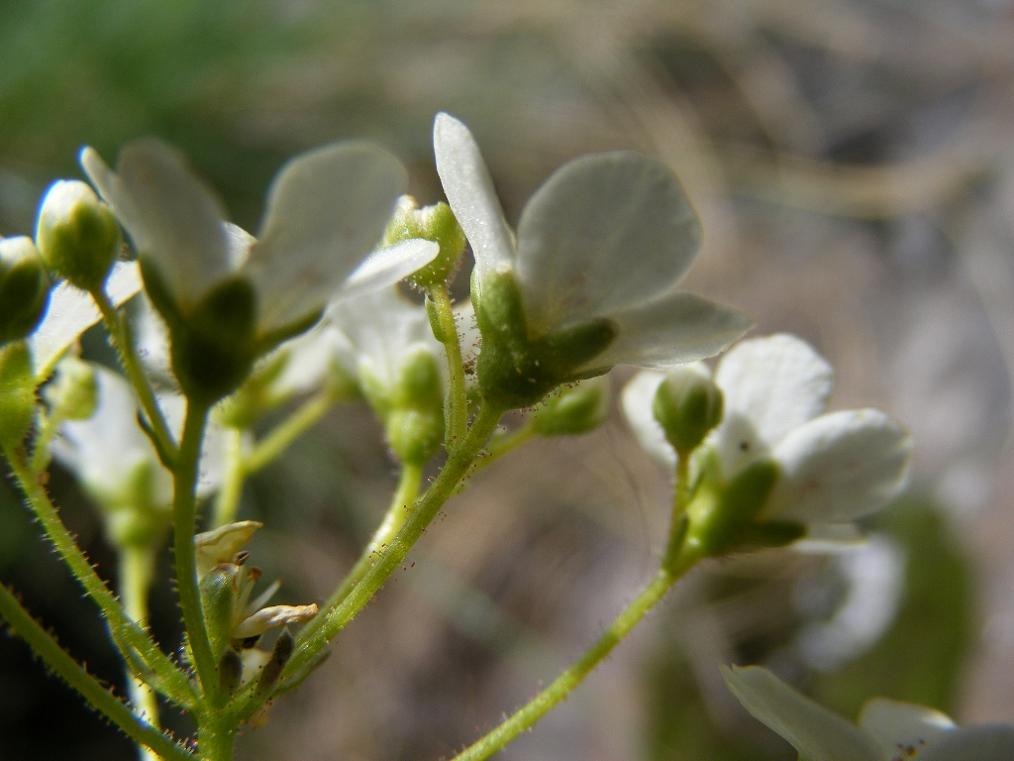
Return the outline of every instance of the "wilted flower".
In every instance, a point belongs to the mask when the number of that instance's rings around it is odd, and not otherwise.
[[[945,715],[931,708],[875,697],[863,706],[856,726],[795,691],[761,666],[742,667],[723,668],[723,674],[728,687],[751,714],[789,742],[798,752],[801,758],[814,761],[950,761],[1010,761],[1014,756],[1014,726],[997,724],[959,728]]]
[[[620,152],[589,156],[572,161],[556,172],[534,195],[522,213],[515,238],[507,224],[479,149],[466,126],[447,114],[437,115],[434,138],[437,167],[447,198],[472,247],[476,263],[472,292],[485,342],[478,372],[499,377],[487,385],[510,386],[508,403],[529,403],[563,381],[604,372],[616,364],[666,368],[714,354],[744,332],[749,323],[742,315],[675,288],[696,255],[700,236],[698,220],[677,180],[665,166],[634,153]]]

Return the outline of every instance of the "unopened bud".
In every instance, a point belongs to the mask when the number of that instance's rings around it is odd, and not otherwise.
[[[79,288],[91,291],[102,287],[117,256],[121,241],[120,228],[110,208],[100,200],[88,184],[75,180],[60,180],[51,186],[44,197],[37,217],[36,240],[39,249],[49,268]]]
[[[48,303],[50,286],[42,258],[31,239],[25,236],[0,239],[0,345],[27,337],[34,331],[41,319]]]
[[[201,579],[199,587],[209,641],[213,655],[217,658],[222,657],[231,640],[238,592],[237,574],[240,567],[230,564],[223,564],[213,569]]]
[[[558,393],[550,395],[533,413],[531,419],[536,433],[542,436],[578,435],[591,431],[603,423],[608,417],[611,392],[608,376],[600,376],[563,389]]]
[[[723,398],[721,390],[713,383],[704,367],[689,365],[670,371],[659,386],[653,401],[652,409],[654,416],[661,426],[668,441],[680,456],[687,455],[699,446],[707,434],[721,421],[723,413]]]
[[[384,234],[383,245],[388,246],[410,239],[423,239],[435,242],[439,245],[439,252],[433,260],[408,278],[410,282],[422,288],[426,288],[446,282],[457,269],[466,244],[464,233],[447,204],[442,202],[419,209],[411,196],[403,196],[399,201],[395,213]]]
[[[444,431],[443,408],[443,386],[437,361],[433,354],[426,350],[419,350],[410,355],[402,365],[399,380],[390,397],[389,410],[386,415],[385,426],[388,444],[401,462],[421,464],[430,459],[440,447]]]
[[[79,421],[90,419],[95,412],[98,400],[98,386],[93,365],[69,354],[58,365],[55,379],[47,385],[44,392],[45,398],[58,417],[67,420]]]

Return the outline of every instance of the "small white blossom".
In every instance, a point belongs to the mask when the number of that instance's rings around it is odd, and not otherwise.
[[[445,113],[437,116],[434,129],[436,164],[448,201],[472,248],[476,264],[474,286],[481,301],[483,285],[491,275],[512,274],[520,290],[529,333],[535,338],[601,319],[609,320],[617,334],[604,350],[574,370],[582,373],[601,371],[618,364],[665,368],[713,355],[744,332],[749,323],[742,315],[675,288],[697,254],[700,234],[697,217],[672,173],[660,163],[628,151],[587,156],[564,165],[535,193],[522,212],[515,237],[507,225],[487,169],[474,138],[464,124]]]
[[[951,761],[1010,761],[1014,756],[1014,726],[997,724],[959,728],[945,715],[933,709],[883,698],[875,698],[865,703],[856,726],[797,692],[764,668],[752,666],[743,668],[725,668],[722,673],[729,688],[751,714],[789,742],[806,761]]]
[[[172,476],[161,463],[152,444],[137,422],[138,409],[135,397],[125,379],[103,366],[92,364],[97,388],[97,403],[93,414],[85,420],[69,420],[61,424],[58,435],[52,442],[51,449],[57,460],[70,469],[94,498],[107,507],[169,510],[173,496]],[[204,441],[197,485],[198,496],[205,497],[217,490],[223,475],[223,443],[221,428],[211,423]],[[185,402],[181,396],[164,394],[157,399],[171,426],[178,434],[183,420]]]
[[[130,235],[140,258],[155,267],[184,315],[217,284],[236,274],[248,279],[257,295],[257,324],[261,333],[285,328],[310,317],[342,288],[351,293],[392,284],[430,261],[437,254],[437,244],[413,239],[362,261],[379,239],[407,178],[398,160],[378,147],[358,142],[338,143],[307,152],[285,164],[270,189],[265,216],[256,240],[237,228],[223,222],[224,213],[218,199],[190,170],[176,150],[151,139],[132,142],[122,150],[114,173],[90,147],[83,150],[81,160],[84,169]]]
[[[906,480],[911,441],[907,433],[884,413],[872,408],[824,413],[832,384],[832,368],[809,345],[794,336],[782,334],[742,341],[719,361],[714,379],[724,396],[724,418],[698,450],[697,459],[717,454],[723,480],[731,479],[750,464],[766,457],[775,460],[781,474],[759,518],[763,519],[796,521],[807,524],[843,524],[878,510],[898,494]],[[657,372],[642,372],[624,388],[622,404],[628,420],[644,449],[670,468],[677,459],[651,412],[654,394],[665,375]],[[693,372],[708,372],[701,364]]]

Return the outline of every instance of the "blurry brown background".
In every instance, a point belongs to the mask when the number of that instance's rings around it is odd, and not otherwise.
[[[428,134],[434,112],[446,109],[469,123],[481,143],[512,222],[537,184],[566,159],[591,151],[629,147],[663,159],[680,175],[705,222],[706,242],[689,280],[695,290],[753,314],[759,333],[788,330],[810,339],[838,369],[837,406],[881,405],[911,428],[918,446],[910,498],[869,526],[890,550],[854,564],[783,552],[713,564],[697,572],[572,699],[501,756],[516,761],[721,761],[792,758],[786,746],[744,715],[720,684],[718,662],[765,662],[849,716],[873,693],[933,703],[967,722],[1014,719],[1014,468],[1010,449],[1011,369],[1014,358],[1014,4],[1007,0],[633,0],[629,2],[268,2],[5,0],[0,5],[0,234],[30,233],[39,195],[56,176],[76,176],[75,151],[87,142],[111,158],[126,138],[154,133],[178,144],[223,195],[236,221],[249,226],[258,218],[267,181],[284,158],[301,149],[344,136],[376,138],[407,161],[420,202],[439,199]],[[588,644],[651,572],[662,542],[667,478],[640,452],[618,415],[604,429],[580,439],[535,442],[478,477],[433,526],[405,569],[335,644],[332,658],[302,689],[277,705],[267,726],[241,740],[238,758],[371,761],[448,757],[537,690]],[[285,600],[322,599],[352,561],[387,501],[394,471],[367,411],[343,407],[249,486],[242,513],[269,524],[252,549],[258,564],[285,577]],[[9,638],[0,639],[0,757],[4,759],[128,759],[132,751]],[[114,683],[119,673],[92,610],[35,534],[9,483],[0,486],[0,575],[92,670]],[[94,514],[65,474],[55,474],[54,489],[69,521],[107,575],[115,567]],[[870,578],[848,614],[867,639],[810,648],[814,627],[844,610],[864,568]],[[177,641],[172,591],[166,582],[155,593],[154,629],[169,648]]]

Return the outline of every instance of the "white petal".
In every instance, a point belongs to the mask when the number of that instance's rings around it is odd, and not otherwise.
[[[425,310],[401,297],[394,287],[344,300],[329,307],[327,318],[331,325],[343,334],[355,353],[355,368],[358,373],[366,372],[389,391],[397,383],[403,363],[413,351],[424,350],[437,355],[441,352],[441,347],[432,336]]]
[[[716,372],[716,381],[724,393],[726,413],[731,417],[738,415],[748,419],[757,434],[767,447],[771,447],[788,432],[819,414],[825,409],[832,385],[833,372],[829,364],[802,340],[786,333],[745,340],[730,350],[721,360]],[[724,435],[720,426],[717,436],[721,439],[732,438]]]
[[[860,712],[858,723],[860,727],[880,744],[886,754],[893,755],[906,748],[915,748],[921,750],[942,735],[953,730],[956,726],[945,714],[927,707],[892,700],[885,698],[875,698],[866,702]]]
[[[409,239],[372,253],[358,265],[345,282],[337,298],[351,297],[371,291],[380,290],[391,286],[430,263],[439,252],[439,245],[435,242],[422,239]]]
[[[867,537],[855,523],[835,524],[829,524],[817,523],[808,525],[806,535],[792,545],[793,551],[805,554],[847,553],[860,546],[866,541]]]
[[[583,369],[604,368],[622,364],[661,369],[667,369],[715,355],[750,328],[750,321],[741,314],[689,293],[677,291],[667,294],[653,302],[611,315],[610,318],[617,328],[617,336],[604,352],[587,363]]]
[[[503,212],[487,168],[473,136],[464,123],[445,113],[438,113],[434,123],[434,147],[437,171],[450,206],[472,249],[480,279],[488,274],[511,269],[514,257],[514,248],[511,235],[503,216]]]
[[[1011,761],[1014,757],[1014,726],[994,724],[956,730],[941,737],[926,750],[918,755],[918,761]]]
[[[905,484],[911,447],[910,437],[904,430],[879,410],[865,409],[831,413],[815,419],[794,430],[774,448],[773,453],[781,468],[782,474],[764,511],[765,517],[823,523],[845,522],[878,510],[898,494]]]
[[[90,295],[65,282],[61,282],[52,292],[45,316],[29,341],[36,370],[36,377],[40,382],[48,378],[58,360],[80,337],[87,330],[101,320],[101,315]],[[114,265],[106,284],[107,294],[115,306],[119,306],[141,291],[141,276],[136,262],[119,262]]]
[[[84,486],[108,506],[112,503],[140,496],[130,493],[131,481],[137,476],[139,467],[146,468],[150,478],[146,479],[147,493],[142,496],[149,503],[141,507],[168,507],[172,499],[172,479],[160,462],[150,442],[137,423],[138,406],[129,384],[122,376],[99,365],[92,364],[97,386],[97,406],[92,416],[85,420],[64,422],[60,427],[58,436],[52,443],[51,449],[55,457],[74,472]]]
[[[518,225],[517,268],[524,296],[526,312],[537,332],[635,306],[672,289],[691,263],[699,246],[700,224],[673,172],[661,164],[629,151],[588,156],[570,162],[553,174],[526,205]]]
[[[367,143],[347,142],[327,146],[304,154],[287,163],[275,179],[269,193],[267,213],[257,242],[251,250],[247,268],[259,296],[260,324],[268,329],[280,327],[301,319],[323,306],[357,265],[381,238],[384,228],[407,181],[405,170],[394,156],[380,148]]]
[[[315,604],[297,606],[283,605],[269,606],[258,611],[241,622],[232,632],[233,638],[240,639],[259,635],[271,628],[284,626],[290,623],[298,623],[307,621],[317,614],[319,607]]]
[[[206,185],[193,174],[180,154],[157,140],[146,139],[129,143],[120,151],[116,175],[110,171],[95,151],[85,148],[80,162],[102,196],[112,207],[129,234],[140,257],[153,261],[178,301],[184,308],[198,299],[207,288],[229,271],[228,243],[222,220],[224,215],[221,205]]]
[[[886,761],[875,742],[855,726],[789,687],[767,670],[757,666],[722,668],[722,673],[729,688],[752,715],[786,740],[808,761]]]
[[[677,457],[675,451],[666,439],[662,428],[655,418],[652,410],[654,398],[659,386],[665,377],[661,372],[645,370],[638,373],[626,384],[621,395],[621,405],[630,427],[644,450],[670,472],[675,468]]]

